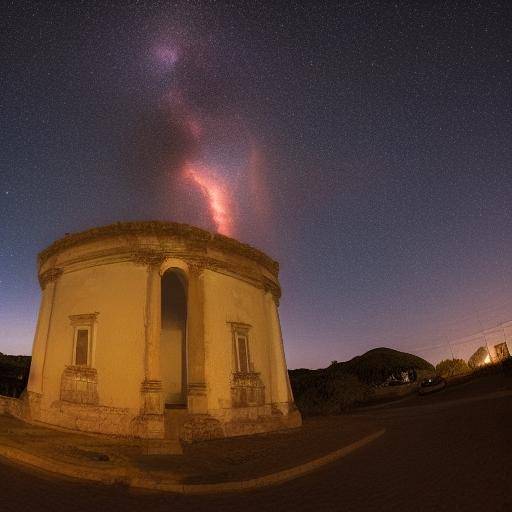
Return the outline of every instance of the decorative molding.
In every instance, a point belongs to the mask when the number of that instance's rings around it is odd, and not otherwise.
[[[249,330],[253,327],[251,326],[253,325],[242,322],[231,321],[227,321],[227,323],[232,325],[231,326],[232,332],[249,332]]]
[[[255,406],[261,406],[265,404],[265,387],[259,373],[255,372],[233,372],[231,380],[231,392],[232,406],[235,408]]]
[[[158,392],[162,390],[162,381],[160,380],[146,380],[142,382],[141,387],[141,391],[146,392],[153,392],[158,391]]]
[[[42,290],[43,289],[44,290],[47,284],[50,282],[56,281],[63,273],[63,269],[59,268],[51,268],[39,275],[39,282]]]
[[[98,405],[99,401],[97,386],[98,382],[97,377],[97,369],[89,367],[68,365],[65,368],[61,378],[60,400],[62,401],[80,404]]]
[[[207,385],[204,383],[189,383],[188,386],[188,395],[199,396],[203,396],[207,394]]]
[[[71,325],[75,326],[78,325],[91,325],[96,321],[99,314],[99,312],[93,312],[95,313],[83,314],[69,315],[69,320],[70,318]]]
[[[252,247],[222,235],[213,235],[203,230],[188,225],[159,222],[138,222],[136,223],[121,223],[94,229],[80,233],[69,235],[53,244],[39,254],[39,268],[60,251],[82,244],[108,238],[119,238],[120,246],[93,250],[82,255],[74,254],[63,261],[59,260],[59,265],[66,266],[67,271],[79,270],[87,261],[97,265],[128,262],[153,268],[160,267],[167,258],[175,258],[183,261],[188,265],[190,277],[199,277],[204,270],[208,270],[233,276],[272,293],[277,305],[282,294],[277,280],[279,265],[263,253]],[[53,268],[40,274],[40,281],[43,288],[46,283],[57,278],[64,270]],[[208,256],[207,251],[209,247],[221,253],[218,257]],[[221,259],[223,253],[230,257]],[[271,272],[269,276],[264,270]]]
[[[198,262],[197,260],[193,262],[189,261],[186,261],[188,268],[190,277],[196,278],[200,276],[203,271],[207,266],[208,265],[202,262]]]
[[[160,251],[148,250],[144,250],[132,253],[131,260],[137,265],[143,265],[151,267],[160,266],[168,256],[165,252]]]
[[[119,223],[91,229],[84,232],[69,234],[55,242],[38,254],[38,262],[40,268],[53,256],[62,251],[79,245],[105,238],[120,237],[124,239],[128,237],[146,236],[161,239],[178,239],[182,241],[189,242],[198,247],[204,248],[208,246],[222,252],[233,253],[254,261],[269,271],[273,276],[277,277],[279,269],[279,264],[261,251],[249,245],[219,234],[212,234],[202,229],[185,224],[156,221],[132,222]]]

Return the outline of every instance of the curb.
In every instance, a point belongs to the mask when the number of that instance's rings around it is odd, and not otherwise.
[[[381,437],[387,431],[383,429],[319,458],[291,468],[252,479],[217,483],[195,484],[185,484],[144,474],[131,468],[111,468],[99,469],[67,463],[31,454],[18,448],[0,445],[0,456],[50,472],[69,477],[108,484],[120,483],[134,488],[145,489],[184,494],[208,494],[247,491],[278,484],[298,478],[342,458]]]
[[[36,455],[18,448],[4,445],[0,445],[0,456],[10,460],[14,461],[53,473],[64,476],[109,484],[120,483],[126,483],[128,474],[126,468],[112,468],[98,469],[80,465],[76,465],[41,456]]]

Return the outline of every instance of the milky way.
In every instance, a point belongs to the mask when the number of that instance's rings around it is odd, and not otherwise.
[[[159,41],[145,54],[149,55],[155,80],[161,84],[155,98],[159,114],[168,117],[167,131],[161,135],[170,141],[162,148],[150,137],[143,137],[146,142],[144,147],[139,146],[139,151],[152,155],[152,161],[142,162],[143,167],[152,166],[167,177],[169,188],[165,189],[171,196],[175,194],[187,196],[187,188],[196,187],[206,205],[209,217],[216,231],[227,236],[236,236],[238,215],[244,208],[235,202],[235,196],[243,198],[246,209],[251,208],[254,226],[265,220],[269,210],[268,195],[265,185],[263,160],[254,138],[240,117],[210,106],[218,104],[219,97],[226,92],[212,86],[208,68],[197,64],[196,48],[190,42],[184,50],[177,41],[165,42]],[[190,215],[185,201],[178,201],[172,213]],[[182,142],[173,152],[169,151],[175,139]],[[198,82],[206,85],[198,97],[196,87]],[[233,151],[237,156],[236,162],[228,161]],[[175,188],[178,182],[182,184],[182,191]],[[219,104],[227,105],[226,100],[222,98]],[[209,59],[209,55],[202,54],[201,59]],[[207,51],[212,52],[213,44]]]
[[[293,2],[35,1],[3,2],[0,20],[0,114],[0,351],[30,353],[40,294],[36,273],[36,253],[64,234],[118,221],[155,219],[188,223],[251,243],[279,261],[283,295],[279,308],[289,366],[317,367],[349,358],[379,345],[413,352],[434,362],[451,355],[447,340],[512,318],[512,103],[512,65],[509,46],[512,39],[512,3],[508,0],[466,2],[351,0],[340,2]],[[474,347],[454,345],[464,358]]]

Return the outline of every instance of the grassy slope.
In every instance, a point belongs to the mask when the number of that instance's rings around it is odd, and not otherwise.
[[[403,352],[386,348],[377,348],[370,351],[349,361],[340,363],[335,362],[327,368],[317,370],[297,369],[289,372],[295,400],[302,413],[306,415],[339,413],[359,403],[363,403],[372,399],[374,395],[374,386],[380,385],[393,373],[414,368],[417,372],[434,371],[434,367],[422,358]]]

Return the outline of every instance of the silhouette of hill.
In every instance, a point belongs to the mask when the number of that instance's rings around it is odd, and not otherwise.
[[[0,352],[0,395],[18,397],[25,388],[27,383],[30,368],[31,358],[30,356],[15,355],[7,355]]]
[[[289,371],[290,378],[295,400],[302,413],[306,415],[317,414],[329,414],[338,413],[360,403],[371,401],[375,394],[375,387],[383,385],[391,379],[399,379],[403,372],[414,376],[419,373],[436,371],[434,366],[425,360],[415,355],[388,348],[380,347],[369,351],[346,362],[333,361],[331,365],[324,369],[311,370],[303,368]]]

